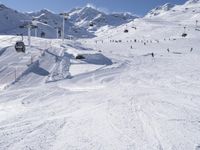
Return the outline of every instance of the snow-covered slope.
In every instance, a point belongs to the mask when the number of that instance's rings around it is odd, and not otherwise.
[[[147,17],[107,30],[96,32],[97,37],[92,39],[66,40],[62,44],[61,40],[36,38],[32,38],[32,46],[27,48],[26,53],[17,53],[14,49],[14,44],[20,38],[15,36],[0,36],[0,150],[22,150],[26,149],[49,150],[138,150],[200,150],[200,144],[200,76],[200,60],[200,32],[191,19],[194,16],[198,15],[199,2],[191,3],[191,1],[181,6],[176,6],[162,15]],[[187,21],[187,37],[182,37],[183,28],[186,24],[182,20]],[[188,11],[181,11],[188,7]],[[169,19],[165,16],[174,16]],[[24,41],[27,45],[27,36]],[[172,10],[176,8],[175,15]],[[129,32],[124,32],[125,28]]]

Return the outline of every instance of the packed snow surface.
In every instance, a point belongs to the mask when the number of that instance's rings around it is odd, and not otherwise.
[[[200,44],[200,32],[199,27],[195,25],[195,15],[193,9],[198,10],[198,1],[190,1],[181,6],[176,6],[176,16],[162,11],[160,15],[138,19],[133,22],[112,29],[96,32],[96,38],[88,39],[70,40],[50,39],[32,38],[32,47],[26,46],[26,53],[17,53],[14,48],[15,43],[21,37],[13,36],[0,36],[0,150],[200,150]],[[182,37],[185,25],[187,37]],[[180,18],[184,16],[185,22],[179,19],[175,21],[175,17]],[[188,8],[186,12],[182,13],[184,7]],[[174,12],[171,7],[165,10]],[[27,37],[24,38],[25,44],[27,44]],[[164,17],[170,15],[174,18]]]

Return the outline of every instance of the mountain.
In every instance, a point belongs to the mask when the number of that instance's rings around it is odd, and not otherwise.
[[[42,23],[47,24],[51,26],[57,26],[58,24],[58,23],[62,22],[62,18],[57,14],[54,14],[56,13],[49,11],[51,10],[43,9],[37,12],[28,13],[28,15],[37,20],[40,22],[44,22]]]
[[[160,6],[150,11],[147,15],[147,17],[151,17],[160,15],[172,9],[175,5],[168,3],[164,4],[166,5]]]
[[[107,14],[87,5],[86,7],[72,9],[69,13],[68,11],[69,16],[66,22],[65,29],[65,37],[68,38],[70,37],[83,38],[85,37],[90,38],[95,36],[95,32],[100,29],[100,28],[105,26],[114,27],[127,23],[138,17],[127,13],[123,13]],[[18,28],[25,22],[34,20],[38,27],[38,36],[40,36],[44,33],[45,33],[45,37],[50,38],[56,38],[56,28],[59,28],[61,32],[62,24],[62,17],[58,14],[46,9],[41,10],[37,12],[25,13],[21,13],[17,11],[7,7],[4,4],[0,5],[0,24],[1,22],[0,29],[0,34],[22,34],[26,35],[26,29],[24,29]],[[34,30],[33,29],[32,34],[34,34]]]
[[[19,27],[24,20],[29,20],[30,18],[30,17],[26,15],[15,10],[9,8],[2,4],[0,4],[0,33],[3,34],[11,34],[11,31],[17,28],[19,28]]]
[[[68,18],[66,22],[66,29],[67,34],[69,34],[73,36],[88,36],[88,35],[92,36],[91,34],[96,31],[100,28],[104,26],[110,26],[115,27],[129,22],[133,20],[138,17],[127,13],[123,13],[107,14],[96,9],[90,6],[85,6],[87,7],[79,8],[75,8],[68,12]],[[48,10],[45,9],[38,12],[29,14],[30,16],[35,18],[39,21],[49,25],[55,28],[56,27],[61,27],[62,23],[62,19],[59,15],[52,12]]]
[[[198,0],[190,0],[185,3],[186,4],[180,5],[166,4],[150,11],[144,18],[147,19],[155,19],[160,20],[171,21],[171,23],[179,22],[185,24],[185,25],[193,23],[194,25],[197,19],[198,21],[200,17],[200,1]]]
[[[189,0],[185,3],[188,4],[195,4],[200,2],[200,0]]]
[[[69,12],[69,20],[75,24],[76,26],[85,28],[89,30],[90,31],[95,31],[104,26],[115,26],[115,27],[131,21],[137,18],[139,18],[138,17],[128,13],[119,13],[107,14],[96,9],[90,6],[85,6],[87,7],[74,9],[73,10]]]

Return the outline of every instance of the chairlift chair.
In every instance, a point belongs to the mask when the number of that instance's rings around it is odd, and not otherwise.
[[[125,28],[124,33],[128,33],[129,32],[127,28],[126,30]]]
[[[26,49],[25,45],[23,41],[17,41],[15,45],[15,49],[17,52],[21,52],[25,53],[25,49]]]
[[[184,33],[183,32],[182,37],[186,37],[187,35],[188,34]]]
[[[93,21],[92,23],[91,21],[89,24],[90,27],[93,27],[94,25]]]

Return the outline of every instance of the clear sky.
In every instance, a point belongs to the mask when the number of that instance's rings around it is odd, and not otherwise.
[[[80,7],[88,5],[86,4],[91,4],[99,8],[108,12],[129,12],[137,14],[141,16],[146,14],[148,11],[157,6],[162,5],[166,3],[178,4],[182,4],[188,0],[0,0],[1,3],[6,5],[7,6],[23,12],[40,10],[44,8],[49,9],[57,13],[59,12],[68,11],[75,7]]]

